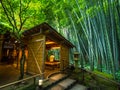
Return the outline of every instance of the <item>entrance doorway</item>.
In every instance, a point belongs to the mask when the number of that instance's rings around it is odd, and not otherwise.
[[[46,72],[55,71],[53,72],[57,71],[56,72],[60,70],[60,45],[52,40],[48,39],[46,41],[46,47],[45,60],[45,72],[48,71]]]

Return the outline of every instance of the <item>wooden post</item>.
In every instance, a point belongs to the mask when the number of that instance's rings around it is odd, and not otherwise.
[[[3,35],[0,35],[0,62],[2,58],[2,47],[3,39]]]

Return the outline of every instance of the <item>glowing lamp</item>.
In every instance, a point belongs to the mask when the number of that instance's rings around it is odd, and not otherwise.
[[[43,82],[43,80],[39,80],[39,86],[42,86]]]

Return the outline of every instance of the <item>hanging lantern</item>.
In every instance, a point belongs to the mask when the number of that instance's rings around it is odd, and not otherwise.
[[[79,60],[79,52],[75,51],[74,54],[74,59],[75,61]]]

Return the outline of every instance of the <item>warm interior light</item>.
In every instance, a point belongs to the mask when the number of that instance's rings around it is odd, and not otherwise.
[[[45,43],[47,44],[52,44],[56,43],[52,41],[48,41],[48,42]]]
[[[53,47],[50,49],[60,49],[60,47]]]

